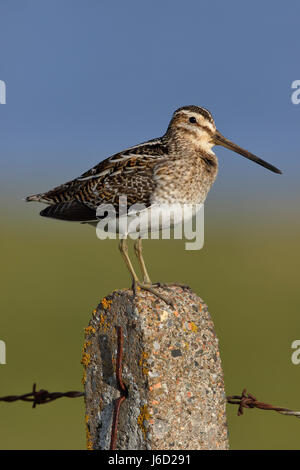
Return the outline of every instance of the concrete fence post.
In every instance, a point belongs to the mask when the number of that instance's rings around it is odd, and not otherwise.
[[[149,449],[156,450],[228,449],[228,436],[225,411],[226,401],[218,342],[211,317],[204,302],[188,288],[173,286],[169,288],[160,288],[160,292],[171,297],[175,305],[175,310],[149,292],[139,291],[134,299],[132,290],[115,291],[102,300],[93,313],[89,325],[85,330],[85,339],[83,354],[86,415],[87,449],[109,449],[112,441],[112,428],[115,428],[115,448],[131,450]],[[118,368],[128,392],[121,393],[116,374]],[[123,340],[122,372],[118,363],[120,352],[120,332]],[[123,395],[116,421],[116,415],[120,394]],[[113,424],[114,418],[117,423],[117,430]]]

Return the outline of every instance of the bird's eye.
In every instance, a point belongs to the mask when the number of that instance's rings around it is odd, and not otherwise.
[[[189,120],[191,123],[196,123],[197,122],[195,117],[190,117]]]

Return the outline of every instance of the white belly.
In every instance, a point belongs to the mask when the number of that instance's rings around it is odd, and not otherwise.
[[[117,233],[121,238],[129,236],[134,239],[139,237],[144,238],[158,238],[161,231],[169,233],[170,228],[178,228],[191,221],[196,214],[203,208],[203,204],[183,204],[175,203],[173,204],[155,204],[142,210],[134,209],[129,209],[128,215],[123,215],[117,218],[111,215],[99,221],[97,225],[97,236],[102,239],[106,238],[117,238]],[[162,238],[171,238],[166,236],[162,234]],[[113,235],[111,237],[107,234]]]

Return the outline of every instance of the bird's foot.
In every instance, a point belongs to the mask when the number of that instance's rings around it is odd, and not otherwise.
[[[139,289],[147,291],[151,293],[160,299],[173,308],[175,308],[173,301],[169,299],[159,292],[158,291],[155,287],[164,287],[163,285],[146,283],[142,283],[138,281],[135,281],[132,288],[135,296],[137,295]]]
[[[173,286],[181,287],[183,289],[190,289],[190,286],[188,285],[176,282],[172,282],[166,283],[156,282],[158,283],[152,284],[155,286],[165,288],[169,288]]]

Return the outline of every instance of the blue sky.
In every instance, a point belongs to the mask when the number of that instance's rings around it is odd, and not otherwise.
[[[299,153],[300,107],[291,103],[291,83],[300,78],[299,59],[299,23],[300,5],[298,1],[248,2],[206,0],[123,1],[77,0],[0,0],[0,78],[7,84],[7,105],[0,105],[0,146],[1,186],[10,194],[11,202],[26,194],[48,189],[78,175],[104,158],[126,147],[160,135],[165,131],[172,113],[177,107],[188,104],[204,105],[213,113],[218,128],[228,137],[284,170],[284,175],[279,177],[219,147],[215,148],[221,166],[217,189],[218,196],[232,185],[236,195],[269,190],[273,193],[295,197],[299,178]]]

